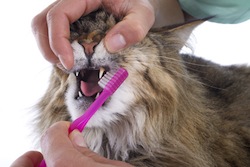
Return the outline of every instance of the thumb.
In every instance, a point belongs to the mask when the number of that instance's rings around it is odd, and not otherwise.
[[[82,133],[81,133],[77,130],[75,130],[71,132],[69,136],[70,139],[72,143],[78,146],[83,147],[87,147],[86,142],[84,140]]]
[[[136,43],[141,41],[146,35],[153,24],[155,19],[154,11],[151,9],[142,5],[141,4],[140,9],[136,10],[132,8],[128,13],[123,19],[123,20],[115,25],[108,33],[105,38],[105,46],[109,52],[113,53],[121,50]]]

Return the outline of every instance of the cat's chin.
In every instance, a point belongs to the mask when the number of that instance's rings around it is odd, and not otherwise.
[[[118,119],[118,114],[119,116],[121,111],[124,115],[124,112],[120,108],[114,107],[105,107],[108,106],[112,106],[112,99],[110,102],[106,102],[109,104],[106,104],[98,109],[94,115],[91,118],[86,126],[87,127],[89,128],[94,127],[102,127],[108,125],[112,122],[116,122],[119,118]],[[73,102],[69,100],[68,105],[67,104],[71,117],[72,121],[73,121],[82,115],[91,104],[91,100],[90,100],[87,98],[80,98],[82,99],[74,100],[74,102]]]

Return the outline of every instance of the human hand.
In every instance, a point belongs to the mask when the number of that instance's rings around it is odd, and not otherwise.
[[[69,24],[75,21],[83,15],[87,14],[101,6],[103,6],[115,15],[123,15],[124,19],[111,29],[106,36],[104,40],[105,45],[108,51],[112,53],[120,50],[142,40],[154,23],[156,14],[159,18],[156,24],[171,24],[179,22],[180,10],[176,0],[135,0],[137,1],[131,0],[81,0],[83,1],[75,0],[58,0],[50,5],[33,19],[32,26],[34,34],[41,52],[47,60],[54,64],[61,63],[68,69],[72,69],[74,62],[72,49],[68,39],[70,35]],[[171,11],[170,15],[167,11]],[[164,17],[165,15],[169,15],[168,17]]]
[[[32,25],[33,31],[39,47],[42,53],[47,60],[53,63],[59,63],[59,59],[66,69],[71,69],[73,65],[73,54],[71,46],[68,39],[70,35],[69,24],[77,20],[83,15],[85,15],[98,8],[102,5],[115,14],[120,15],[126,15],[123,21],[119,23],[109,32],[105,38],[105,45],[107,49],[111,52],[117,51],[142,39],[153,24],[154,22],[154,10],[152,6],[148,0],[139,0],[135,1],[125,0],[81,0],[83,1],[75,0],[58,0],[52,4],[43,11],[33,19]]]
[[[105,158],[93,152],[86,147],[82,134],[79,131],[75,130],[68,136],[68,129],[71,123],[67,122],[58,122],[50,127],[47,131],[42,138],[41,143],[42,150],[44,158],[48,167],[57,166],[68,166],[65,164],[70,164],[70,166],[79,167],[94,167],[92,166],[99,167],[109,166],[116,167],[131,167],[131,165],[124,162],[111,160]]]

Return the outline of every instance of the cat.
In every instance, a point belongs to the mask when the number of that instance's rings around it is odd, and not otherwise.
[[[81,18],[70,25],[71,33],[70,41],[73,49],[75,63],[73,69],[68,70],[54,66],[50,79],[48,90],[37,105],[38,109],[37,126],[41,135],[52,124],[60,120],[72,121],[82,115],[96,97],[101,90],[96,83],[103,74],[99,71],[113,72],[120,67],[125,68],[130,75],[121,86],[105,103],[90,120],[83,132],[84,139],[90,149],[107,158],[125,161],[135,166],[153,167],[227,167],[232,166],[243,167],[250,166],[250,69],[247,65],[237,66],[223,66],[189,54],[181,54],[180,51],[185,44],[192,30],[204,21],[199,20],[175,26],[156,29],[152,29],[142,41],[117,53],[109,53],[104,46],[103,38],[110,28],[123,18],[114,16],[103,10],[98,10]]]

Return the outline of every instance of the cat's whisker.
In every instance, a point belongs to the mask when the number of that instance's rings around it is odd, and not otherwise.
[[[177,71],[171,69],[167,67],[163,67],[159,65],[157,66],[158,61],[156,59],[155,62],[151,62],[151,63],[155,63],[154,66],[154,68],[156,68],[160,69],[165,68],[165,70],[171,71],[174,74],[179,77],[181,77],[189,80],[193,82],[197,82],[196,83],[204,85],[204,86],[220,90],[222,90],[222,88],[216,87],[210,85],[200,81],[196,79],[181,73]],[[167,57],[163,57],[162,61],[165,60],[164,64],[165,63],[177,64],[175,65],[179,66],[183,66],[185,65],[182,65],[182,60],[180,60],[172,58]],[[201,65],[194,63],[189,63],[189,64],[198,66],[210,68],[212,66],[210,65]],[[144,65],[149,67],[153,65],[145,62],[143,62]],[[131,57],[127,59],[130,61],[134,61],[137,59],[135,58],[131,58]],[[186,66],[182,68],[190,68]],[[196,71],[196,69],[191,69],[194,71]]]
[[[177,59],[164,56],[158,56],[164,58],[161,60],[165,60],[165,58],[167,63],[170,59],[172,63],[172,61],[179,63],[178,64],[182,63],[181,64],[184,62],[182,61],[184,60],[181,60]],[[194,66],[203,67],[211,67],[211,65],[207,64],[208,65],[195,63],[187,62],[185,60],[185,64],[194,65]]]

